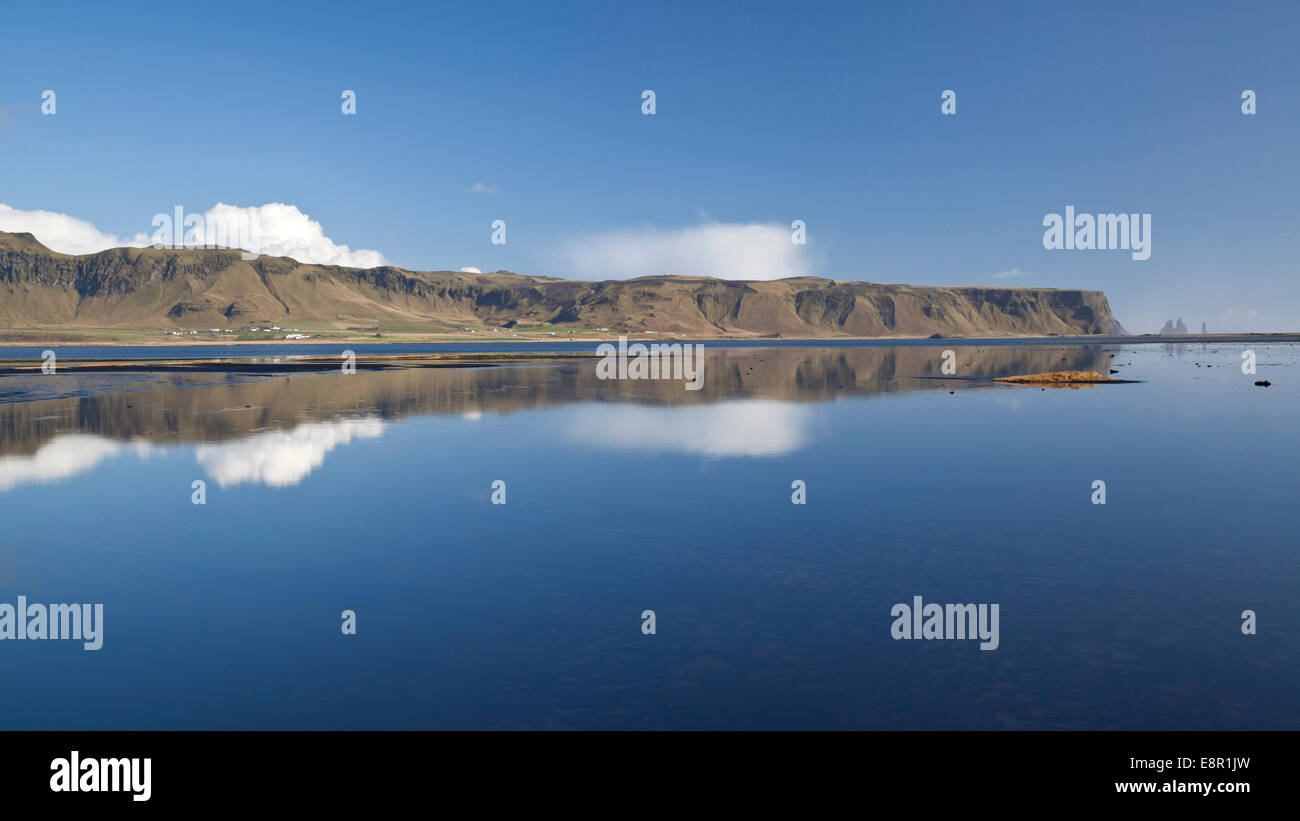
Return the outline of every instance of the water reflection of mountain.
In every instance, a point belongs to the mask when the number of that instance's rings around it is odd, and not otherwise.
[[[733,399],[761,399],[806,402],[906,391],[986,387],[989,382],[969,379],[1068,369],[1105,371],[1108,360],[1101,346],[955,348],[958,381],[941,378],[941,348],[765,349],[707,350],[703,390],[687,391],[679,381],[599,380],[594,360],[530,361],[527,365],[445,369],[400,369],[342,374],[300,374],[256,381],[148,388],[129,392],[106,392],[81,397],[0,404],[0,456],[31,454],[54,438],[74,434],[94,434],[111,440],[144,444],[218,443],[302,428],[305,424],[355,419],[387,421],[414,415],[502,413],[574,403],[619,402],[658,406],[705,405]]]

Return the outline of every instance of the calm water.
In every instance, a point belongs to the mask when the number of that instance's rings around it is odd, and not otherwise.
[[[947,339],[909,347],[863,346],[710,349],[703,391],[685,391],[680,383],[598,381],[593,361],[282,377],[165,379],[121,392],[102,377],[75,377],[43,399],[28,376],[0,377],[0,602],[103,602],[103,649],[87,653],[77,641],[0,641],[5,728],[1300,728],[1300,557],[1297,553],[1300,367],[1294,345],[1257,345],[1258,375],[1242,375],[1239,345],[956,346]],[[986,653],[973,641],[894,641],[890,607],[918,595],[932,603],[999,603],[1000,647]],[[1046,391],[973,377],[1110,366],[1141,383]],[[940,379],[940,346],[956,349],[958,378]],[[340,611],[357,613],[357,635],[340,633]],[[807,505],[791,505],[791,482],[807,482]],[[1259,633],[1243,636],[1241,612],[1255,610]],[[506,481],[507,504],[491,505],[491,483]],[[190,504],[194,480],[207,482],[206,505]],[[655,610],[657,634],[642,635],[641,612]],[[1107,504],[1090,503],[1095,479],[1107,482]]]

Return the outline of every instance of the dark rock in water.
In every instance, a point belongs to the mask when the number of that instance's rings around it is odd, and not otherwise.
[[[1119,371],[1115,369],[1109,369],[1109,373],[1112,374],[1118,373]]]
[[[1271,382],[1267,380],[1258,381],[1254,382],[1254,386],[1269,387],[1271,384]]]

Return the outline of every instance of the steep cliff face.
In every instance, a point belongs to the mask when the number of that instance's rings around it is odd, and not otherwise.
[[[799,337],[838,336],[1124,334],[1101,291],[1045,289],[906,286],[807,278],[748,282],[699,277],[650,277],[621,281],[587,282],[504,273],[414,272],[392,267],[361,269],[301,264],[283,256],[244,261],[238,251],[221,250],[121,248],[75,257],[51,252],[29,234],[0,234],[0,328],[204,328],[266,323],[342,328],[365,325],[435,332],[468,325],[553,324],[631,332],[651,330],[704,337],[722,334]]]

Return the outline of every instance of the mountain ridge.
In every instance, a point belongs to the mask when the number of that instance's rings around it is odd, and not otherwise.
[[[237,249],[119,248],[73,256],[52,251],[31,234],[0,232],[0,328],[109,328],[192,329],[274,323],[326,329],[350,329],[359,324],[416,332],[447,333],[466,327],[555,326],[632,333],[674,333],[702,338],[712,336],[859,337],[1124,334],[1102,291],[1072,289],[917,286],[806,277],[753,281],[697,276],[652,276],[621,280],[588,281],[506,272],[409,271],[392,265],[366,269],[300,263],[288,257],[264,256],[245,261]]]

